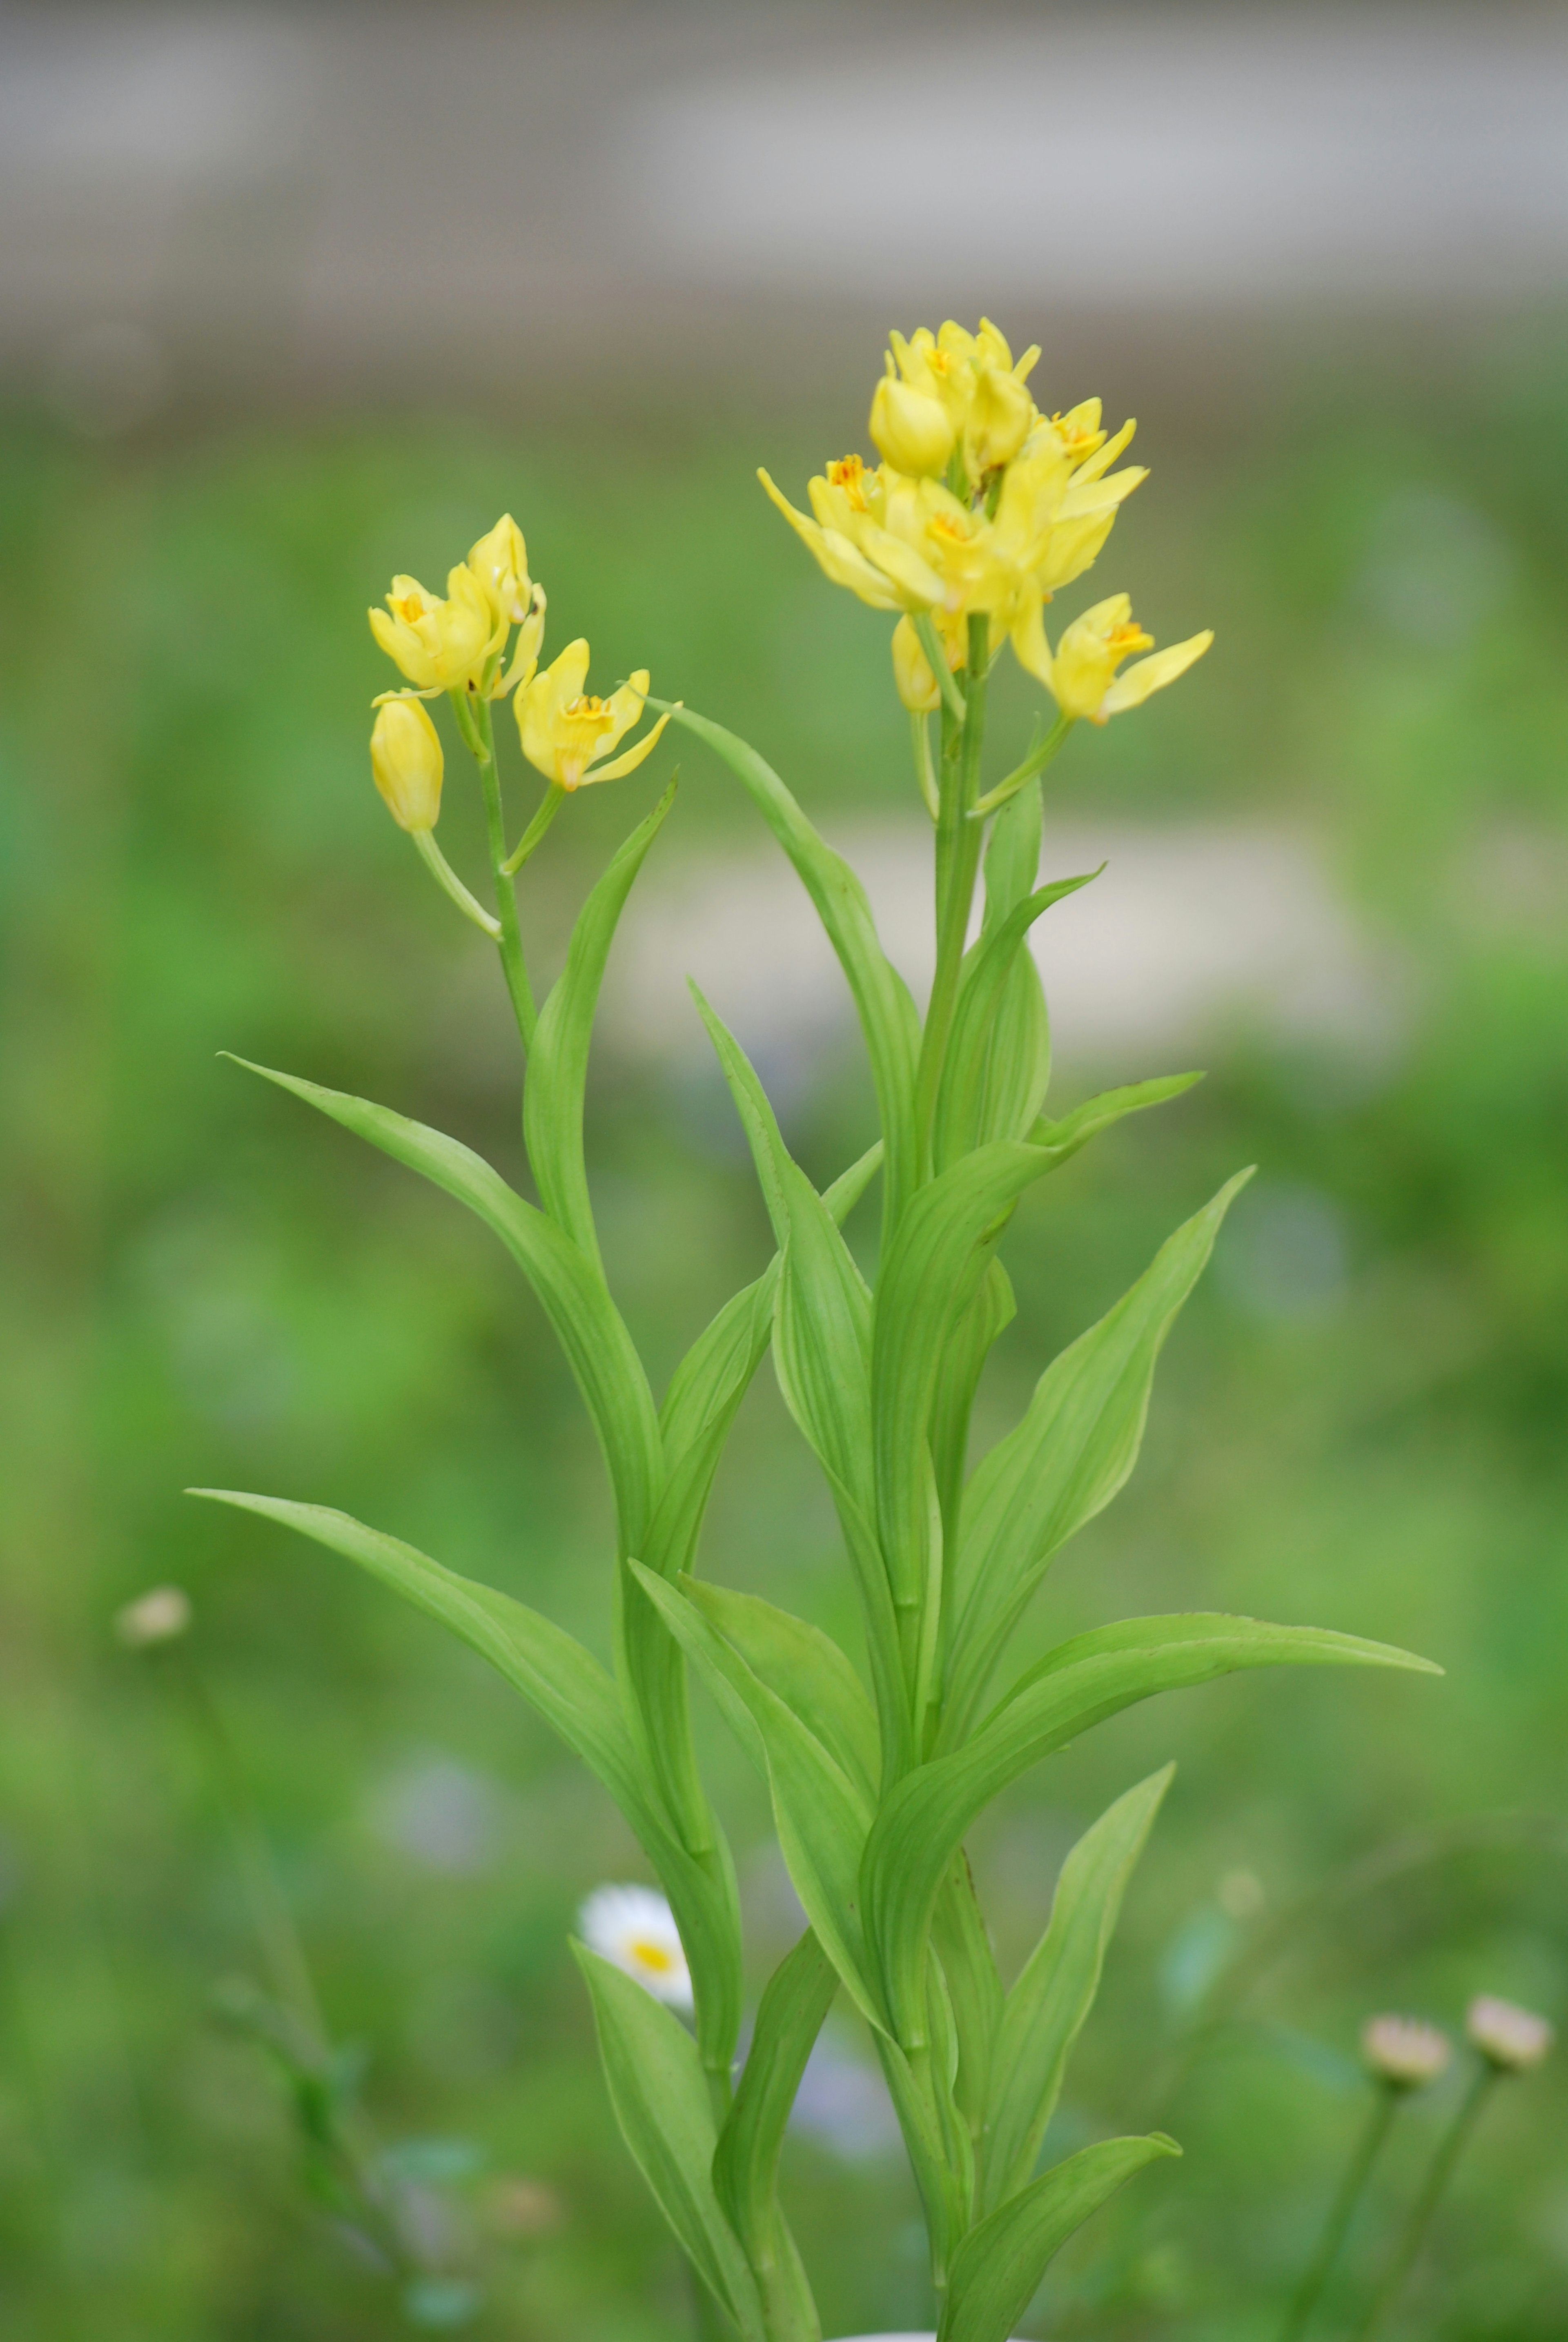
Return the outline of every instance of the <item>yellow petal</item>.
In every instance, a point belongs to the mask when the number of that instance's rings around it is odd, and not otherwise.
[[[1052,684],[1053,660],[1044,626],[1042,599],[1034,598],[1013,626],[1011,637],[1015,655],[1025,671],[1049,688]]]
[[[1097,478],[1107,470],[1132,440],[1137,426],[1135,419],[1130,419],[1079,467],[1074,475],[1076,483],[1084,483]],[[1099,422],[1100,401],[1092,402],[1095,411],[1095,428]]]
[[[1154,692],[1169,685],[1203,656],[1213,641],[1213,630],[1206,630],[1183,642],[1144,658],[1124,670],[1111,686],[1101,705],[1100,720],[1141,704]]]
[[[672,710],[661,715],[649,735],[621,756],[604,766],[592,766],[582,775],[581,786],[623,776],[637,767],[651,752],[670,719]],[[684,705],[677,701],[676,706]]]

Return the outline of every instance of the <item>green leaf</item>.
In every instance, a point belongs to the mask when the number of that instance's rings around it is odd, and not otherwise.
[[[803,1721],[753,1670],[694,1597],[697,1590],[690,1580],[674,1587],[632,1563],[639,1581],[702,1674],[741,1744],[764,1771],[772,1794],[774,1820],[786,1867],[816,1936],[859,2007],[874,2027],[884,2021],[864,1942],[859,1907],[859,1867],[874,1809],[871,1801]]]
[[[961,1848],[938,1894],[934,1914],[933,1943],[947,1985],[956,2033],[959,2056],[953,2096],[974,2137],[982,2140],[997,2034],[1006,2000],[966,1857]]]
[[[994,1143],[953,1166],[918,1193],[904,1216],[879,1273],[873,1334],[871,1397],[877,1528],[898,1607],[907,1612],[926,1598],[930,1575],[927,1441],[940,1368],[947,1346],[988,1265],[982,1239],[1044,1166],[1041,1152],[1010,1140]]]
[[[633,1978],[578,1942],[572,1949],[590,1989],[607,2086],[623,2135],[651,2190],[690,2260],[747,2342],[763,2342],[761,2303],[743,2250],[714,2192],[712,2172],[716,2134],[709,2092],[695,2045],[677,2018]]]
[[[636,1775],[634,1752],[612,1677],[586,1649],[552,1621],[497,1589],[457,1575],[418,1550],[335,1509],[263,1496],[213,1488],[194,1488],[185,1493],[276,1521],[354,1561],[449,1629],[492,1665],[527,1698],[575,1754],[584,1759],[627,1813],[648,1814],[646,1800]]]
[[[990,1259],[974,1294],[954,1329],[941,1361],[932,1410],[930,1446],[943,1524],[944,1555],[953,1550],[956,1540],[973,1407],[980,1378],[992,1346],[1017,1313],[1012,1284],[994,1247],[1001,1233],[984,1240]]]
[[[1040,788],[1024,792],[1007,801],[992,824],[984,858],[984,906],[983,935],[988,937],[1035,888],[1041,859],[1043,827],[1043,797]]]
[[[1169,1076],[1158,1077],[1109,1091],[1088,1100],[1057,1122],[1042,1116],[1026,1133],[1030,1142],[1050,1149],[1058,1163],[1066,1161],[1092,1138],[1128,1115],[1163,1103],[1184,1093],[1204,1077],[1201,1072],[1193,1071]]]
[[[837,1990],[838,1977],[813,1933],[808,1929],[776,1969],[763,1992],[748,2054],[732,2107],[720,2133],[712,2169],[715,2192],[744,2248],[761,2290],[770,2342],[815,2342],[821,2327],[777,2202],[778,2168],[785,2129],[809,2056]]]
[[[684,1580],[681,1590],[705,1616],[756,1676],[772,1687],[814,1735],[870,1802],[874,1802],[881,1761],[875,1713],[863,1683],[840,1646],[823,1631],[758,1597],[700,1581]]]
[[[669,1897],[695,1981],[704,2054],[718,2071],[726,2071],[739,2029],[741,1982],[739,1918],[733,1877],[722,1839],[703,1861],[680,1840],[648,1789],[648,1777],[611,1677],[588,1651],[553,1622],[500,1591],[458,1575],[411,1546],[334,1509],[215,1488],[187,1492],[277,1521],[355,1562],[444,1626],[492,1664],[522,1694],[608,1789],[647,1853]]]
[[[1054,2168],[991,2215],[968,2235],[954,2258],[937,2342],[1006,2342],[1036,2291],[1051,2259],[1080,2226],[1136,2171],[1155,2158],[1181,2154],[1174,2141],[1156,2133],[1144,2137],[1111,2139],[1084,2149]]]
[[[974,1817],[1027,1767],[1102,1720],[1158,1692],[1190,1686],[1240,1669],[1279,1665],[1353,1665],[1441,1673],[1430,1661],[1360,1637],[1217,1614],[1132,1619],[1094,1630],[1056,1647],[1023,1678],[967,1744],[919,1767],[900,1783],[882,1806],[866,1847],[863,1870],[864,1927],[880,1963],[884,1991],[898,2038],[907,2047],[923,2037],[924,1960],[934,1901],[943,1876]]]
[[[524,1141],[545,1211],[596,1266],[600,1258],[586,1176],[583,1135],[584,1099],[592,1029],[609,949],[629,891],[674,798],[674,779],[656,806],[623,845],[590,894],[574,926],[564,966],[542,1010],[528,1062],[524,1110]]]
[[[594,1264],[554,1221],[516,1194],[484,1159],[447,1136],[371,1103],[236,1057],[241,1065],[297,1096],[465,1204],[498,1236],[532,1285],[557,1335],[592,1417],[614,1486],[623,1541],[633,1551],[642,1544],[664,1469],[656,1416],[641,1360]]]
[[[984,2127],[981,2208],[988,2211],[1028,2185],[1058,2098],[1068,2059],[1093,2005],[1124,1892],[1175,1768],[1169,1765],[1120,1797],[1074,1847],[1060,1871],[1048,1927],[1008,1996],[1000,2021]]]
[[[1225,1211],[1251,1172],[1243,1172],[1168,1240],[1143,1277],[1104,1317],[1059,1356],[1042,1377],[1023,1421],[980,1463],[965,1493],[963,1528],[949,1587],[954,1623],[940,1745],[952,1747],[964,1736],[1000,1654],[1058,1549],[1112,1499],[1131,1474],[1142,1442],[1155,1362],[1174,1318],[1207,1262]]]
[[[783,1258],[773,1332],[775,1371],[790,1411],[823,1464],[863,1502],[869,1434],[870,1304],[866,1287],[827,1206],[789,1154],[763,1087],[739,1045],[694,986],[693,991],[744,1124]]]
[[[939,1170],[987,1139],[1024,1137],[1039,1113],[1051,1072],[1049,1030],[1037,969],[1024,948],[1029,929],[1050,906],[1090,883],[1097,871],[1057,882],[1030,894],[966,954],[933,1126],[934,1157]]]
[[[887,1151],[884,1225],[894,1226],[914,1183],[917,1168],[913,1096],[920,1039],[919,1016],[906,986],[882,951],[864,888],[847,863],[824,842],[782,780],[757,753],[735,735],[689,709],[671,708],[674,719],[708,744],[746,788],[804,884],[843,967],[856,1006],[869,1056]],[[649,700],[655,709],[670,708],[670,703]]]
[[[692,1567],[708,1496],[734,1414],[767,1348],[772,1334],[782,1256],[776,1256],[763,1276],[731,1299],[699,1336],[674,1376],[659,1417],[670,1469],[665,1487],[640,1557],[662,1576],[672,1577]],[[837,1225],[841,1225],[880,1166],[882,1148],[879,1141],[824,1193],[823,1201]]]

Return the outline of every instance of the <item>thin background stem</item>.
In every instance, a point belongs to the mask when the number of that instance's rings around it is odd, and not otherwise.
[[[507,859],[504,816],[495,756],[491,703],[485,698],[471,703],[463,693],[450,695],[461,731],[478,766],[485,809],[488,849],[501,930],[498,947],[524,1051],[531,1050],[537,1022],[537,1012],[524,962],[514,888],[504,868]]]
[[[1417,2260],[1439,2204],[1463,2149],[1497,2077],[1496,2067],[1482,2063],[1444,2137],[1440,2141],[1393,2259],[1355,2335],[1354,2342],[1369,2342],[1396,2303]]]
[[[1368,2117],[1355,2144],[1326,2220],[1317,2250],[1303,2278],[1282,2328],[1281,2342],[1300,2342],[1343,2247],[1368,2180],[1384,2146],[1403,2093],[1383,2082],[1378,2083]]]

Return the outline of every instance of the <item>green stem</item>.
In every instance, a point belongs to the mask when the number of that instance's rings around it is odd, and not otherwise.
[[[923,798],[934,822],[940,820],[940,795],[932,763],[928,716],[923,712],[912,709],[910,716],[912,751],[917,780]]]
[[[1044,741],[1009,776],[976,802],[969,816],[976,821],[997,810],[1044,769],[1062,746],[1075,719],[1059,711],[1054,724]]]
[[[442,889],[462,912],[493,941],[500,939],[500,923],[478,903],[446,861],[431,830],[414,830],[410,834],[422,859]]]
[[[1447,2184],[1497,2076],[1497,2069],[1483,2062],[1437,2148],[1394,2255],[1361,2327],[1357,2329],[1354,2342],[1368,2342],[1396,2304],[1417,2259]]]
[[[1366,2186],[1385,2143],[1403,2093],[1385,2082],[1379,2082],[1367,2120],[1354,2147],[1325,2223],[1315,2255],[1303,2276],[1282,2329],[1281,2342],[1300,2342],[1343,2247]]]
[[[525,1052],[532,1048],[538,1015],[524,964],[514,888],[505,873],[506,846],[490,701],[470,703],[465,693],[455,691],[450,695],[460,729],[478,766],[484,802],[488,846],[500,929],[498,946],[520,1036]]]
[[[966,711],[954,754],[944,757],[936,846],[937,963],[925,1021],[916,1079],[916,1125],[924,1175],[929,1177],[932,1124],[954,1009],[983,839],[983,825],[967,818],[976,800],[984,724],[990,620],[981,614],[969,618]]]
[[[317,2062],[325,2066],[330,2041],[305,1955],[266,1837],[223,1718],[185,1643],[173,1645],[170,1655],[197,1734],[205,1749],[235,1856],[249,1911],[275,1996],[297,2020]]]
[[[539,806],[518,846],[501,866],[504,876],[512,877],[524,866],[542,841],[568,792],[559,785],[552,784]]]

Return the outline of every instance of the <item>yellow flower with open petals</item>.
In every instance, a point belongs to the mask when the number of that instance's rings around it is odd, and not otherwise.
[[[402,575],[394,577],[385,610],[372,609],[368,614],[373,636],[416,690],[430,696],[441,691],[464,688],[476,679],[491,650],[504,637],[504,621],[498,626],[484,588],[465,564],[459,564],[448,574],[446,599],[432,595],[415,578]]]
[[[618,777],[634,770],[652,751],[669,719],[667,712],[636,746],[608,764],[600,763],[641,718],[650,679],[649,670],[639,670],[606,700],[583,692],[591,656],[586,639],[578,638],[518,693],[514,702],[524,755],[554,786],[566,790]]]
[[[1137,651],[1154,651],[1154,640],[1133,618],[1129,596],[1119,593],[1091,607],[1064,630],[1054,656],[1050,651],[1038,603],[1014,626],[1013,639],[1020,662],[1052,691],[1064,715],[1103,724],[1113,715],[1142,704],[1154,691],[1173,682],[1205,652],[1214,637],[1209,629],[1118,673],[1123,662]]]

